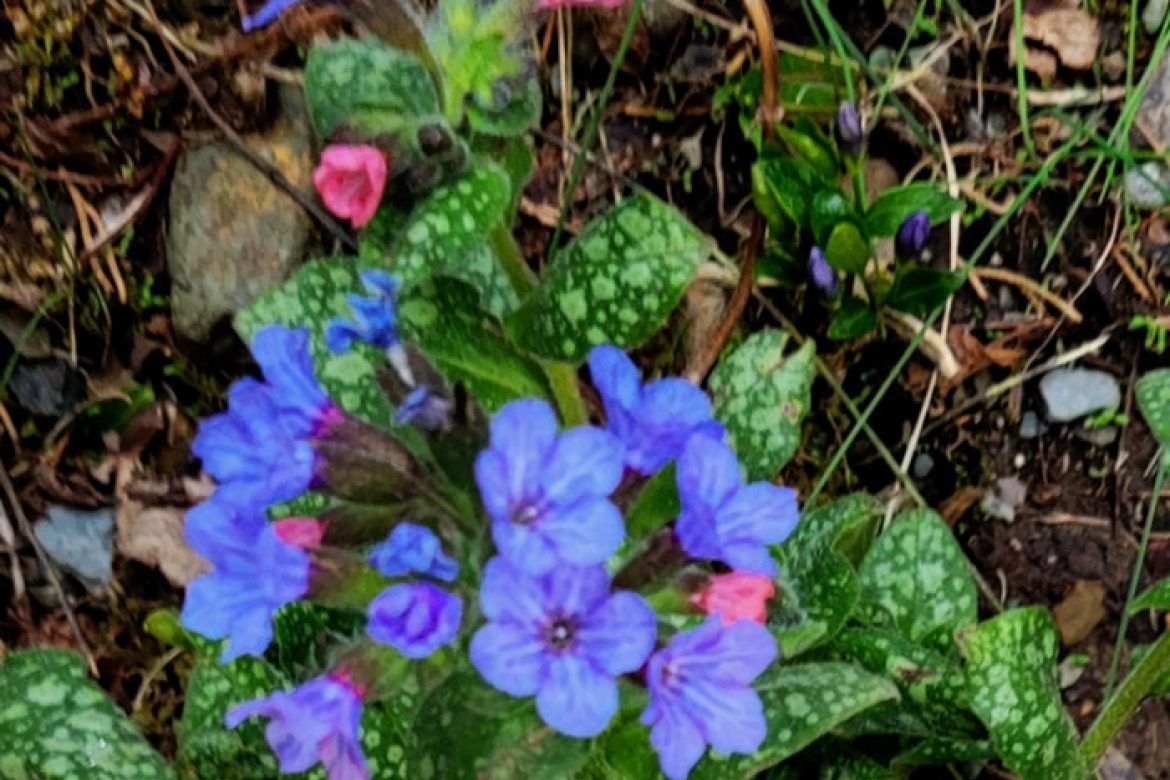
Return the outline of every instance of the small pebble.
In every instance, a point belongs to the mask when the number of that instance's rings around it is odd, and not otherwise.
[[[1041,425],[1039,417],[1034,411],[1026,411],[1021,416],[1019,432],[1019,436],[1024,439],[1033,439],[1038,437],[1041,433]]]
[[[1127,172],[1124,180],[1125,188],[1131,203],[1138,208],[1149,210],[1157,210],[1166,204],[1166,198],[1155,184],[1155,182],[1169,189],[1170,185],[1165,167],[1157,161],[1148,161],[1137,169],[1133,169]]]
[[[1115,443],[1118,437],[1118,431],[1117,427],[1112,425],[1098,428],[1089,429],[1081,428],[1074,431],[1074,435],[1079,439],[1088,443],[1096,447],[1107,447]]]
[[[1049,372],[1040,380],[1040,391],[1045,404],[1047,417],[1054,422],[1069,422],[1099,411],[1118,407],[1121,402],[1121,390],[1116,378],[1104,371],[1080,368],[1062,368]]]
[[[912,470],[913,476],[917,479],[925,479],[931,472],[935,465],[933,457],[928,453],[923,452],[918,454],[915,458],[912,465]]]

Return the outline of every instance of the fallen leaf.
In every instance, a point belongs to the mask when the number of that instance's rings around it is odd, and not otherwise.
[[[1045,83],[1055,78],[1058,62],[1073,70],[1086,70],[1091,68],[1095,61],[1100,39],[1098,20],[1084,9],[1064,7],[1044,7],[1026,11],[1023,17],[1022,33],[1025,39],[1024,64],[1027,69],[1037,73]],[[1016,40],[1013,34],[1009,39],[1009,56],[1012,63],[1017,60]]]
[[[149,566],[157,567],[175,587],[185,587],[197,576],[209,570],[208,564],[190,548],[183,536],[183,520],[187,509],[175,507],[149,507],[132,500],[125,500],[119,506],[115,516],[117,527],[117,549],[121,555]]]
[[[1088,637],[1105,616],[1104,600],[1106,591],[1098,580],[1077,580],[1073,587],[1063,600],[1053,608],[1052,612],[1061,635],[1062,643],[1066,646],[1073,646]]]

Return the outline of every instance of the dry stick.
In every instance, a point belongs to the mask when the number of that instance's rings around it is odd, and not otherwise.
[[[351,251],[357,251],[358,245],[352,236],[310,197],[290,182],[279,169],[256,153],[244,140],[212,107],[194,80],[190,72],[177,55],[169,41],[162,37],[161,41],[179,78],[185,85],[193,98],[203,111],[236,149],[242,155],[275,185],[286,192],[291,197],[341,244]],[[156,22],[157,18],[152,2],[146,0],[146,5]]]
[[[70,627],[74,634],[80,649],[87,661],[91,674],[96,678],[99,673],[94,656],[72,609],[54,564],[47,554],[37,538],[24,512],[5,465],[0,461],[0,488],[5,494],[20,531],[28,540],[33,548],[39,563],[55,594],[59,599]]]
[[[763,246],[765,227],[764,218],[757,212],[753,217],[751,233],[745,245],[739,271],[740,275],[725,312],[711,337],[684,377],[698,385],[710,370],[742,316],[751,293],[755,260]],[[783,117],[778,102],[778,65],[770,14],[764,0],[745,0],[745,6],[755,28],[761,57],[762,83],[760,118],[765,139],[772,138],[774,124]]]
[[[6,550],[10,561],[14,588],[13,601],[20,602],[24,600],[26,595],[26,589],[23,577],[23,573],[17,553],[16,535],[7,512],[0,502],[0,542]],[[27,601],[24,606],[27,612]]]
[[[1083,322],[1083,316],[1076,308],[1054,293],[1044,288],[1031,279],[1016,272],[1003,268],[981,267],[972,269],[971,274],[973,278],[978,277],[1002,282],[1015,285],[1027,294],[1036,297],[1058,309],[1066,319],[1075,324]]]

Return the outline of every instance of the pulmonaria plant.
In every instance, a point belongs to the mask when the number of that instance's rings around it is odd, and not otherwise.
[[[573,738],[594,738],[612,723],[629,686],[645,686],[651,698],[642,718],[669,777],[683,777],[709,744],[724,752],[750,752],[758,746],[765,726],[750,684],[778,653],[771,633],[762,627],[776,569],[768,548],[791,534],[798,514],[793,491],[766,483],[744,484],[733,452],[702,390],[677,378],[643,383],[632,360],[610,345],[595,348],[587,361],[605,410],[604,424],[560,428],[554,409],[543,399],[523,398],[506,403],[494,413],[471,470],[482,511],[462,517],[442,495],[443,479],[381,428],[355,419],[333,402],[316,379],[308,332],[273,326],[259,330],[251,345],[264,379],[243,378],[230,390],[228,411],[202,423],[195,447],[219,485],[211,498],[187,515],[187,537],[214,568],[191,584],[181,616],[184,626],[213,639],[227,639],[222,658],[263,654],[272,640],[274,614],[298,599],[361,613],[366,627],[321,675],[292,690],[237,705],[227,715],[228,726],[256,715],[269,718],[266,734],[283,772],[297,772],[321,762],[331,780],[367,777],[358,743],[360,709],[380,695],[406,662],[430,659],[443,647],[454,651],[436,668],[453,670],[461,654],[489,685],[509,697],[533,697],[537,716],[555,731]],[[677,565],[710,576],[702,593],[672,600],[685,611],[656,613],[645,593],[614,585],[613,566],[619,579],[642,566],[638,540],[628,540],[623,518],[630,490],[675,461],[681,510],[675,525]],[[419,391],[443,400],[455,397],[446,387],[418,380],[434,373],[403,343],[397,329],[397,279],[370,270],[359,275],[372,297],[350,295],[351,315],[328,322],[323,344],[336,352],[373,347],[399,403],[416,404]],[[323,517],[266,518],[274,506],[312,490],[331,498]],[[446,426],[440,431],[416,414],[417,429],[427,435],[475,440],[473,417],[457,421],[448,405]],[[656,587],[680,588],[669,572],[659,573]],[[464,595],[475,593],[479,613],[470,620]],[[398,507],[410,499],[413,518]]]

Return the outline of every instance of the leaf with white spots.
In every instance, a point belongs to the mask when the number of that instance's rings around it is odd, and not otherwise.
[[[1056,778],[1081,778],[1088,774],[1079,750],[1075,727],[1063,707],[1056,672],[1056,663],[1060,644],[1057,629],[1049,613],[1039,606],[1011,610],[960,633],[957,638],[966,663],[968,690],[972,708],[990,732],[992,745],[1004,764],[1023,780],[1052,780]]]
[[[543,357],[577,363],[583,360],[592,346],[609,343],[624,348],[636,348],[652,336],[667,319],[699,267],[711,252],[710,241],[674,208],[648,193],[638,193],[592,221],[588,227],[559,251],[545,273],[538,290],[507,320],[508,330],[522,346]]]
[[[480,780],[561,780],[575,776],[589,760],[590,742],[560,735],[540,721],[531,699],[510,697],[488,686],[475,672],[456,673],[427,695],[419,709],[416,722],[426,726],[417,730],[418,746],[408,757],[407,777],[413,780],[445,780],[449,778],[476,778]]]
[[[863,561],[859,572],[862,592],[858,615],[866,624],[890,626],[913,642],[931,644],[945,651],[952,647],[952,632],[974,623],[977,617],[977,593],[966,560],[950,529],[940,517],[930,510],[916,509],[899,515],[885,532],[877,538]]]
[[[1146,419],[1155,438],[1164,447],[1170,448],[1170,367],[1149,372],[1136,383],[1135,394],[1138,405]]]
[[[72,652],[56,649],[32,649],[11,652],[0,667],[0,778],[54,780],[151,780],[175,777],[173,771],[148,744],[128,717],[89,679],[84,659]]]
[[[309,51],[305,68],[305,93],[307,106],[318,135],[324,138],[341,128],[364,137],[391,136],[396,140],[399,152],[419,153],[418,130],[424,126],[437,126],[450,133],[440,107],[434,80],[418,58],[373,37],[358,39],[350,38],[314,45]]]
[[[869,494],[853,493],[811,509],[805,508],[792,536],[784,542],[784,547],[797,551],[814,548],[823,543],[829,544],[853,564],[859,564],[872,543],[877,524],[881,517],[881,507]]]
[[[893,762],[895,766],[938,766],[955,763],[981,762],[992,758],[996,755],[989,741],[984,739],[977,740],[946,738],[928,738],[898,755]]]
[[[922,726],[915,729],[924,735],[970,738],[982,735],[982,727],[970,712],[965,676],[958,664],[930,648],[916,644],[889,629],[849,628],[838,635],[830,649],[833,656],[856,663],[870,671],[887,677],[901,690],[901,701],[884,706],[900,710],[886,714],[888,723],[913,722]]]
[[[438,274],[459,278],[471,284],[482,293],[481,307],[499,318],[517,307],[519,300],[488,241],[490,231],[502,224],[511,202],[511,183],[506,173],[494,164],[479,161],[475,166],[457,178],[437,188],[418,204],[405,219],[390,207],[383,208],[361,234],[359,254],[364,265],[381,268],[395,274],[407,285]]]
[[[826,763],[822,765],[820,769],[819,780],[899,780],[902,776],[874,760],[862,755],[850,754],[842,756],[829,757]]]
[[[801,424],[811,407],[811,389],[814,376],[815,346],[811,340],[792,354],[784,356],[789,336],[778,329],[766,329],[753,334],[733,352],[722,360],[710,376],[709,383],[715,417],[724,424],[749,480],[772,479],[796,451],[800,442]]]
[[[464,383],[486,411],[494,411],[508,401],[524,397],[549,397],[549,390],[540,365],[517,349],[507,338],[496,320],[480,310],[478,291],[459,279],[437,276],[404,288],[399,298],[399,324],[404,338],[416,344],[448,381]]]
[[[759,773],[795,754],[851,718],[880,703],[899,698],[897,688],[889,681],[853,665],[839,662],[819,662],[772,666],[759,677],[753,686],[760,696],[768,723],[767,735],[760,749],[753,754],[724,756],[709,751],[690,775],[691,780],[751,780]]]

